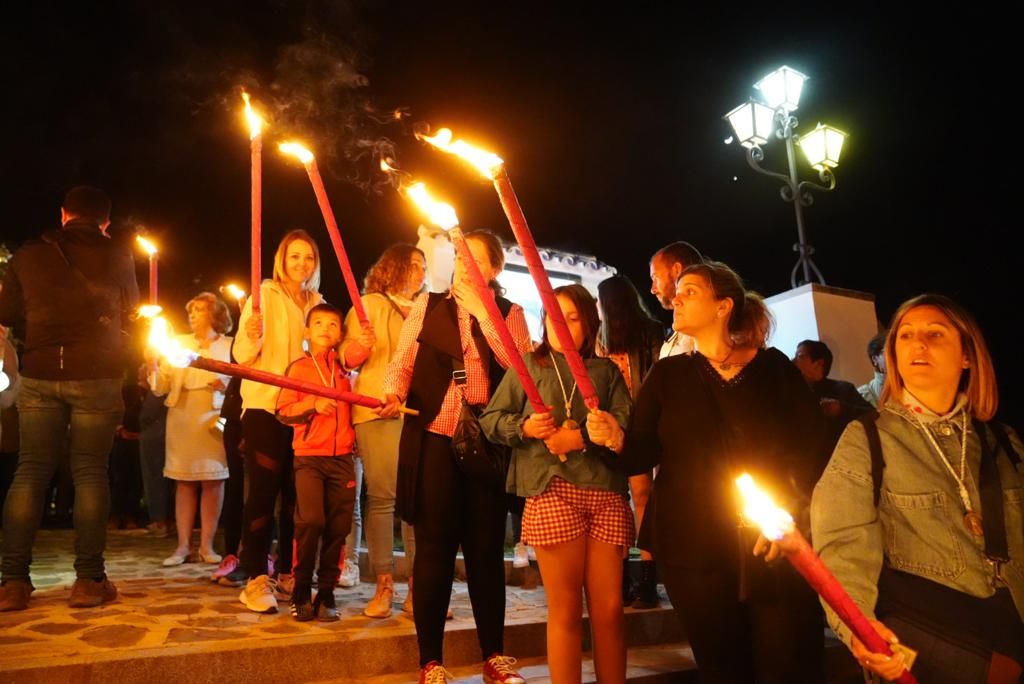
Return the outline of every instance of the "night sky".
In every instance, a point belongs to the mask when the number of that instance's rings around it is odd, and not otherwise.
[[[1005,16],[980,6],[951,15],[904,14],[858,2],[829,10],[788,5],[785,18],[773,15],[771,5],[711,16],[679,4],[621,3],[598,13],[596,3],[293,2],[256,0],[245,2],[41,2],[5,12],[0,59],[4,93],[0,163],[5,215],[0,221],[0,239],[12,248],[58,223],[60,200],[68,186],[98,184],[112,194],[116,230],[145,224],[161,243],[161,300],[176,307],[200,290],[248,278],[248,139],[239,115],[239,86],[246,85],[272,116],[264,157],[265,274],[278,237],[292,226],[309,229],[325,252],[323,290],[330,301],[348,303],[306,175],[272,149],[273,135],[302,137],[316,152],[356,271],[360,276],[389,242],[415,241],[416,215],[374,169],[381,150],[456,206],[465,228],[490,227],[512,240],[493,190],[452,159],[424,148],[411,134],[417,125],[445,126],[502,154],[539,244],[591,254],[622,271],[646,292],[648,256],[665,243],[682,238],[733,267],[766,296],[788,289],[796,231],[792,207],[779,199],[777,183],[750,170],[722,115],[749,97],[756,80],[783,62],[810,75],[797,115],[804,133],[822,120],[849,133],[834,193],[820,194],[805,215],[817,262],[830,285],[873,292],[883,321],[907,297],[928,290],[952,295],[976,313],[993,349],[1003,397],[1003,419],[1024,426],[1024,364],[1016,350],[1011,266],[1018,266],[1016,186],[1014,123],[1019,38]],[[767,167],[784,170],[785,151],[777,140],[766,147]],[[400,106],[408,114],[396,123],[390,113]]]

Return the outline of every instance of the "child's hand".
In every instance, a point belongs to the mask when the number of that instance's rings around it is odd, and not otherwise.
[[[522,424],[522,435],[527,438],[545,440],[552,436],[557,429],[553,418],[550,412],[544,412],[542,413],[532,413]]]
[[[557,428],[555,432],[548,438],[544,440],[546,446],[551,453],[557,456],[561,456],[570,452],[582,450],[585,446],[581,431],[577,429]]]
[[[334,414],[337,406],[337,401],[333,399],[329,399],[325,397],[318,397],[314,402],[314,409],[319,415],[330,416]]]
[[[363,347],[368,350],[372,349],[375,345],[376,339],[375,333],[371,324],[368,322],[362,326],[361,332],[357,338],[357,342]]]
[[[590,438],[594,443],[606,446],[617,453],[621,451],[624,439],[624,432],[616,419],[606,411],[594,410],[588,414],[586,425]]]

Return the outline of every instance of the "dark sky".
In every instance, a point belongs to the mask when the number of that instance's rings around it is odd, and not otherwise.
[[[752,94],[751,83],[783,62],[812,76],[797,114],[804,132],[821,119],[850,133],[834,193],[819,195],[805,214],[817,262],[831,285],[873,292],[884,320],[904,298],[926,290],[951,294],[976,313],[989,337],[1001,378],[1006,418],[1024,424],[1024,364],[1018,356],[1008,290],[1018,227],[1012,154],[1019,40],[1007,18],[987,8],[901,15],[866,3],[848,3],[838,9],[788,6],[783,18],[768,5],[737,13],[701,14],[681,3],[620,4],[598,13],[595,3],[443,3],[250,0],[246,2],[38,2],[6,13],[0,50],[4,95],[0,167],[6,216],[0,222],[0,238],[11,247],[55,224],[62,192],[74,183],[96,183],[112,193],[118,226],[147,225],[163,245],[162,296],[171,305],[248,272],[248,147],[238,115],[238,87],[244,84],[274,112],[274,134],[295,133],[316,149],[357,274],[390,242],[415,239],[416,216],[391,189],[375,192],[361,182],[374,177],[370,144],[390,140],[400,165],[454,202],[466,227],[490,226],[512,239],[492,190],[450,159],[425,149],[410,134],[415,123],[449,126],[504,156],[539,244],[593,254],[648,288],[647,259],[656,248],[675,239],[686,239],[741,272],[751,286],[768,295],[787,289],[796,232],[791,206],[780,201],[776,183],[747,169],[741,148],[722,144],[730,132],[721,115]],[[265,152],[265,273],[276,238],[290,227],[306,227],[330,250],[305,174],[270,149]],[[324,291],[333,301],[346,301],[339,271],[327,253]],[[785,153],[777,141],[766,149],[768,165],[782,171]],[[385,125],[374,121],[400,105],[410,114],[402,123]]]

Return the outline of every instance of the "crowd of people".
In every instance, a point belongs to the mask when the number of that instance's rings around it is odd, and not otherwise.
[[[0,290],[0,318],[21,340],[20,365],[5,328],[2,403],[17,400],[20,434],[18,463],[4,507],[0,610],[23,610],[30,604],[32,550],[51,479],[64,452],[74,481],[75,572],[69,605],[90,608],[117,599],[117,589],[105,573],[104,553],[111,500],[107,463],[117,440],[134,444],[153,531],[177,530],[177,544],[164,566],[197,560],[215,565],[214,580],[241,589],[240,600],[252,612],[273,612],[286,599],[296,620],[338,620],[335,586],[357,582],[362,520],[376,593],[362,611],[370,618],[388,618],[395,607],[395,513],[412,573],[403,606],[416,623],[422,682],[447,682],[442,646],[457,556],[461,549],[486,682],[524,683],[504,645],[506,517],[511,507],[522,515],[515,541],[535,550],[547,598],[547,652],[553,682],[581,682],[584,599],[599,682],[624,682],[627,662],[624,607],[652,608],[660,579],[690,642],[702,682],[823,682],[825,621],[870,674],[895,680],[909,664],[902,650],[891,656],[870,652],[756,529],[741,522],[733,479],[743,471],[767,485],[885,640],[917,651],[913,671],[921,682],[1020,682],[1024,661],[1024,446],[1014,431],[994,420],[998,405],[997,380],[982,332],[969,312],[945,296],[925,295],[906,301],[867,351],[877,375],[861,388],[829,377],[834,356],[821,340],[804,340],[790,356],[768,345],[774,321],[764,301],[726,264],[706,259],[689,243],[673,242],[650,259],[651,292],[674,317],[668,337],[628,278],[616,275],[598,285],[596,298],[580,284],[556,288],[556,299],[600,403],[588,410],[549,317],[539,343],[532,342],[522,307],[506,298],[497,278],[504,265],[503,245],[487,230],[466,233],[467,246],[491,290],[477,291],[460,256],[448,292],[425,292],[425,255],[410,245],[389,246],[366,274],[362,301],[367,320],[329,304],[319,292],[321,261],[317,241],[301,229],[286,233],[275,253],[273,275],[241,309],[236,334],[228,306],[213,293],[199,293],[186,304],[190,330],[176,340],[197,354],[324,386],[383,398],[379,409],[170,364],[152,354],[122,382],[128,327],[139,298],[129,246],[106,236],[111,201],[96,188],[78,187],[62,203],[62,226],[17,251]],[[485,305],[492,296],[547,409],[532,405]],[[626,563],[632,546],[641,549],[639,584],[632,587]],[[224,529],[223,555],[213,548],[219,523]],[[168,479],[174,483],[174,524],[170,524]],[[191,548],[198,510],[199,546]]]

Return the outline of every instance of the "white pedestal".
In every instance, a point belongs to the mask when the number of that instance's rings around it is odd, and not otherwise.
[[[776,328],[768,343],[791,356],[795,353],[798,343],[806,339],[819,340],[827,344],[834,356],[830,377],[851,382],[857,386],[872,380],[873,370],[866,352],[867,342],[878,333],[878,324],[873,294],[811,283],[770,297],[766,301],[775,318]]]

